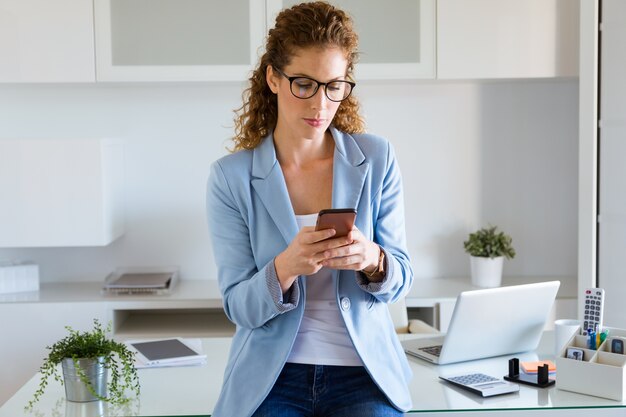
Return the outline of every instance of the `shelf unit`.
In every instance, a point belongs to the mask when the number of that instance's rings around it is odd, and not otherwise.
[[[50,304],[80,305],[80,314],[90,316],[89,305],[99,311],[105,308],[107,320],[113,323],[114,336],[121,339],[175,336],[188,337],[220,337],[234,334],[235,327],[224,314],[222,300],[216,280],[199,281],[180,281],[169,295],[129,294],[114,295],[101,293],[101,283],[43,283],[39,292],[0,295],[0,308],[13,304],[33,303],[42,306]],[[416,279],[405,301],[411,318],[420,318],[444,331],[451,316],[459,292],[480,289],[472,285],[468,277],[434,279]],[[555,318],[575,317],[577,296],[576,281],[573,277],[505,277],[502,283],[506,286],[554,280],[561,280],[554,314]]]
[[[235,332],[235,327],[221,310],[206,308],[190,308],[176,309],[116,309],[112,311],[114,334],[117,339],[124,340],[135,338],[156,338],[176,336],[181,337],[226,337],[233,336]]]

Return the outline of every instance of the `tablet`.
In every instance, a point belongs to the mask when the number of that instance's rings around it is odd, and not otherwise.
[[[183,340],[179,338],[171,338],[158,340],[135,342],[129,342],[128,344],[136,353],[140,362],[148,366],[179,362],[199,362],[207,358],[202,354],[193,348]]]

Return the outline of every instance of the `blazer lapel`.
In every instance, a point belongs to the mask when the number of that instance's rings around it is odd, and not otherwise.
[[[297,234],[299,230],[288,193],[286,183],[281,169],[276,157],[272,134],[269,134],[263,141],[253,152],[252,178],[251,183],[269,214],[276,225],[288,245]]]
[[[331,132],[334,138],[336,146],[334,158],[333,175],[332,208],[357,208],[362,192],[364,183],[369,167],[369,163],[364,163],[365,157],[352,136],[342,132],[331,126]]]
[[[288,245],[297,234],[299,230],[288,193],[286,183],[281,169],[276,157],[273,139],[273,135],[269,134],[253,152],[252,185]],[[369,166],[365,161],[365,156],[355,142],[353,137],[332,127],[330,129],[336,144],[334,157],[333,174],[332,208],[357,208]]]

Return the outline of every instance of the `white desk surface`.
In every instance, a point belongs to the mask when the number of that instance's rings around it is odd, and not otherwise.
[[[206,365],[190,367],[144,369],[139,371],[141,387],[140,400],[134,400],[127,406],[109,406],[100,402],[88,403],[66,403],[63,387],[53,380],[32,412],[25,412],[24,407],[38,386],[39,376],[35,376],[0,408],[0,417],[34,416],[39,417],[55,416],[78,417],[112,416],[208,416],[217,401],[231,338],[203,338],[203,348],[209,359]],[[508,372],[508,358],[518,357],[522,360],[553,359],[551,353],[553,341],[552,332],[545,332],[540,345],[536,352],[527,353],[443,366],[432,365],[418,359],[409,358],[414,375],[410,387],[415,411],[409,414],[435,413],[473,410],[501,412],[507,410],[565,409],[561,415],[572,415],[576,408],[585,413],[593,413],[597,410],[584,410],[584,408],[604,408],[603,415],[612,411],[626,416],[626,401],[620,402],[563,391],[555,387],[542,389],[521,385],[519,393],[484,399],[478,396],[451,386],[439,380],[439,375],[477,371],[500,377]]]

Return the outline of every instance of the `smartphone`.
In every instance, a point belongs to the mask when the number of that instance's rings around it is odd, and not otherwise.
[[[355,209],[347,208],[340,209],[325,209],[320,211],[318,215],[315,230],[335,229],[336,233],[334,237],[339,237],[346,236],[353,228],[357,212]]]
[[[618,339],[613,339],[611,345],[611,352],[613,353],[624,354],[624,343],[622,340]]]

